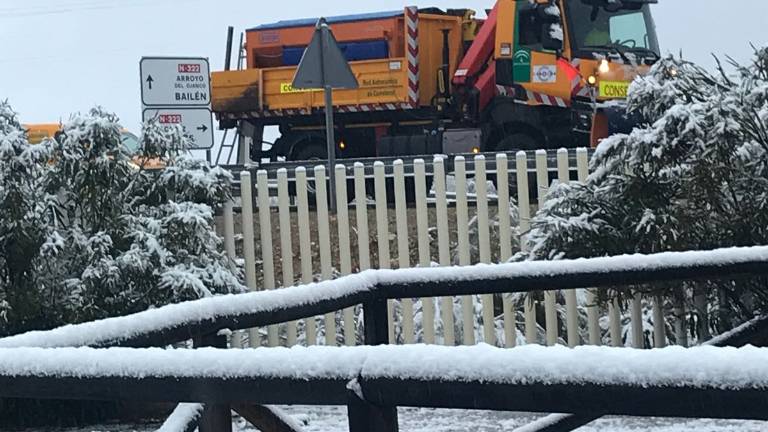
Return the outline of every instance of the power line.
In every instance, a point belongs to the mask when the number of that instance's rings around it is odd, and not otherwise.
[[[32,6],[27,6],[16,8],[0,8],[0,19],[6,18],[7,19],[53,15],[100,10],[109,10],[141,7],[139,8],[148,7],[167,6],[175,2],[180,3],[186,3],[197,2],[201,0],[132,0],[131,2],[108,0],[99,1],[95,0],[89,0],[90,1],[73,2],[52,6],[48,5]]]

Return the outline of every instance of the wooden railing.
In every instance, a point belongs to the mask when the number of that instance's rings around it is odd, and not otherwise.
[[[370,271],[326,282],[282,290],[221,297],[180,304],[128,316],[0,339],[0,397],[141,400],[201,402],[207,404],[201,420],[201,432],[228,429],[230,407],[245,404],[348,404],[351,431],[397,431],[397,406],[435,407],[571,413],[564,425],[586,422],[597,414],[768,419],[764,408],[768,392],[761,384],[723,387],[715,383],[671,385],[651,380],[640,385],[624,382],[613,385],[587,380],[557,383],[534,378],[524,382],[447,376],[436,378],[392,377],[353,371],[346,375],[315,378],[280,376],[280,361],[272,371],[232,377],[224,373],[202,376],[142,371],[142,363],[184,355],[180,371],[210,361],[205,352],[188,352],[139,351],[134,362],[128,361],[123,372],[89,370],[63,360],[73,355],[96,365],[123,354],[130,359],[135,351],[59,348],[77,346],[104,347],[137,347],[164,346],[193,338],[196,346],[227,347],[226,331],[273,325],[308,318],[360,304],[364,307],[364,344],[380,345],[389,343],[387,300],[405,297],[433,297],[611,287],[665,281],[760,277],[768,275],[768,246],[703,252],[674,253],[553,262],[534,262],[466,267]],[[715,342],[719,346],[762,345],[768,338],[768,318],[758,318]],[[331,363],[353,356],[368,359],[363,347],[325,348],[325,359]],[[255,351],[221,350],[222,360],[239,354],[250,363],[259,365],[272,350],[264,348]],[[383,352],[394,360],[424,346],[400,347],[404,352]],[[18,368],[18,358],[32,359],[41,355],[40,363]],[[660,351],[646,351],[651,366]],[[443,347],[447,360],[459,348]],[[500,357],[499,364],[514,368],[514,362]],[[48,370],[44,358],[56,358]],[[526,351],[508,350],[512,357]],[[572,351],[575,360],[584,348]],[[286,361],[293,352],[283,351]],[[140,371],[131,375],[131,366]]]

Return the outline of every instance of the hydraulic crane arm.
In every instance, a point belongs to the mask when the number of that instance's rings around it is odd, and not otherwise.
[[[477,36],[465,55],[455,73],[453,79],[453,84],[459,86],[466,85],[468,80],[479,75],[493,53],[495,48],[495,39],[498,10],[498,2],[491,11],[487,19],[481,28]]]

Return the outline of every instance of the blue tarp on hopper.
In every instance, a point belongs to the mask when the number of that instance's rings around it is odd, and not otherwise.
[[[361,14],[347,15],[331,17],[325,18],[329,24],[360,21],[382,19],[396,17],[404,14],[403,10],[398,11],[382,12]],[[314,26],[317,22],[319,18],[306,18],[308,19],[285,20],[270,24],[265,24],[246,30],[249,31],[277,29],[295,27]]]

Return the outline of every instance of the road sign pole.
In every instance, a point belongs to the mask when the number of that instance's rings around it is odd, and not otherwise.
[[[292,83],[295,89],[323,89],[325,98],[326,130],[328,170],[330,177],[329,191],[330,195],[330,209],[335,212],[337,207],[335,189],[335,150],[336,146],[335,139],[332,93],[333,88],[353,89],[358,88],[359,84],[343,53],[324,18],[320,18],[317,24],[315,33],[310,44],[305,51]]]
[[[328,84],[327,73],[324,58],[325,54],[329,48],[329,38],[328,33],[330,30],[323,19],[319,25],[320,32],[325,33],[321,43],[320,57],[321,71],[321,79],[324,86],[326,132],[328,169],[329,177],[330,207],[331,212],[336,212],[335,170],[335,136],[333,112],[332,91],[332,86]]]
[[[335,166],[336,162],[335,151],[335,137],[333,113],[332,98],[332,89],[330,86],[326,86],[324,91],[325,95],[326,125],[326,130],[328,161],[328,171],[330,175],[330,205],[331,211],[336,212],[335,175]]]

